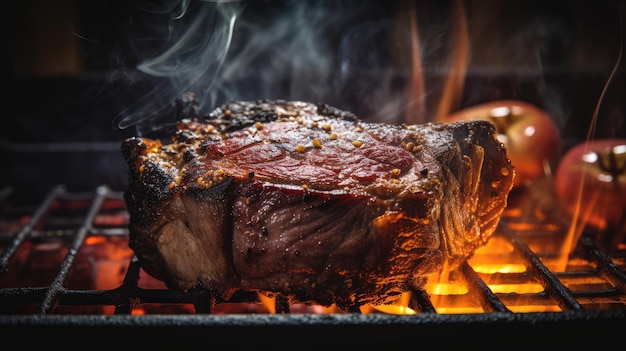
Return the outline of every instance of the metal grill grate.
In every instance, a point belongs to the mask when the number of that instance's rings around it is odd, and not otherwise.
[[[220,307],[236,304],[260,305],[259,298],[255,292],[238,292],[228,301],[221,301],[202,289],[185,292],[174,291],[158,285],[147,286],[141,285],[147,278],[127,245],[128,233],[128,217],[121,192],[102,186],[91,192],[72,193],[63,186],[57,186],[37,205],[13,203],[19,196],[7,188],[0,192],[0,247],[2,251],[0,258],[0,320],[5,328],[24,326],[50,327],[89,326],[214,327],[214,332],[223,328],[304,326],[322,328],[330,326],[347,328],[396,325],[400,330],[409,326],[425,330],[438,327],[464,325],[468,331],[480,326],[500,324],[515,326],[545,325],[592,322],[596,328],[606,322],[623,324],[626,314],[626,250],[603,251],[586,235],[582,236],[563,271],[553,271],[554,252],[541,250],[550,246],[541,241],[563,229],[557,226],[546,229],[544,224],[514,215],[505,215],[491,241],[506,243],[512,250],[504,254],[482,253],[500,263],[517,258],[525,270],[518,272],[485,272],[475,267],[471,259],[451,274],[455,283],[467,289],[462,293],[442,293],[435,291],[412,291],[408,305],[416,314],[406,315],[389,314],[378,311],[363,314],[360,310],[323,314],[294,312],[284,298],[275,298],[275,313],[226,313]],[[529,292],[499,290],[503,283],[508,286],[536,285],[541,287]],[[521,306],[533,308],[525,313],[517,313]],[[102,277],[115,273],[113,278]]]

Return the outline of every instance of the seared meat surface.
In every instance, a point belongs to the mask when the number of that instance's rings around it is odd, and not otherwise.
[[[130,215],[130,244],[145,270],[172,288],[186,290],[200,285],[226,301],[237,289],[282,294],[292,301],[344,307],[393,302],[402,292],[423,287],[430,275],[459,265],[487,241],[497,225],[513,183],[514,172],[503,145],[495,139],[495,127],[486,121],[459,122],[450,124],[394,125],[363,122],[351,113],[328,106],[294,101],[227,102],[202,119],[185,119],[167,143],[138,137],[126,139],[122,148],[129,167],[129,184],[125,196]]]

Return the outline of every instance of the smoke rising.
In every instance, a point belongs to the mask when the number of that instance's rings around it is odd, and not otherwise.
[[[355,113],[363,119],[379,122],[403,123],[408,109],[418,109],[425,112],[425,121],[432,119],[440,101],[445,83],[452,73],[463,74],[461,100],[452,110],[501,99],[519,99],[546,109],[566,134],[575,139],[592,114],[597,97],[614,62],[618,11],[610,1],[602,6],[577,2],[578,6],[569,7],[567,2],[502,2],[464,1],[467,10],[469,53],[465,72],[450,66],[455,47],[451,1],[416,2],[422,72],[424,76],[424,97],[408,96],[408,85],[414,74],[411,64],[411,30],[406,16],[407,1],[389,2],[371,0],[301,1],[278,0],[226,1],[173,0],[157,2],[138,0],[127,4],[129,19],[120,38],[128,41],[127,52],[120,51],[119,61],[132,68],[128,78],[146,89],[115,118],[114,127],[122,129],[134,128],[142,135],[173,127],[177,122],[177,99],[192,91],[197,97],[199,114],[203,114],[229,100],[284,99],[326,103]],[[607,99],[606,109],[623,111],[623,99]],[[619,112],[616,120],[623,120],[623,112]],[[619,133],[623,133],[623,124],[619,124]],[[615,134],[610,127],[606,133]]]
[[[157,47],[146,45],[146,39],[134,47],[138,57],[145,57],[135,66],[138,72],[154,83],[150,91],[127,108],[115,119],[116,127],[123,129],[135,127],[141,135],[174,126],[177,118],[171,112],[178,98],[189,91],[197,94],[199,113],[205,113],[228,100],[284,99],[326,103],[361,114],[365,118],[393,121],[402,115],[404,101],[402,79],[408,72],[399,71],[397,65],[405,45],[397,24],[389,19],[393,9],[377,3],[348,1],[261,1],[253,2],[231,1],[171,1],[159,6],[138,5],[138,15],[145,24],[149,17],[162,19],[151,23],[153,33],[161,33],[161,38],[152,38]]]

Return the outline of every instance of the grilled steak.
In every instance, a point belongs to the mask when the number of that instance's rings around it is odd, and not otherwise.
[[[163,144],[158,140],[136,137],[125,140],[122,149],[129,167],[129,182],[125,197],[130,215],[130,244],[145,270],[175,289],[206,288],[225,301],[238,289],[282,294],[293,302],[311,303],[348,308],[365,304],[391,303],[402,292],[423,287],[430,275],[458,265],[486,242],[496,227],[513,183],[514,171],[502,144],[496,140],[494,126],[484,121],[459,122],[447,124],[397,125],[366,123],[350,113],[328,106],[299,102],[262,100],[253,102],[230,102],[216,109],[204,118],[182,120],[171,140]]]

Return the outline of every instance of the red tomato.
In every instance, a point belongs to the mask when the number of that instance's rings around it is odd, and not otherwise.
[[[498,133],[498,138],[506,147],[508,156],[516,170],[515,186],[528,185],[546,174],[546,167],[550,167],[555,164],[559,154],[560,134],[554,122],[544,111],[533,105],[525,102],[514,100],[500,100],[470,107],[459,111],[449,116],[446,122],[464,120],[481,119],[490,121],[495,125]]]
[[[578,144],[568,150],[561,159],[555,175],[555,188],[564,208],[573,216],[578,208],[578,218],[584,223],[602,229],[608,226],[616,227],[624,220],[626,205],[626,139],[601,139]]]

